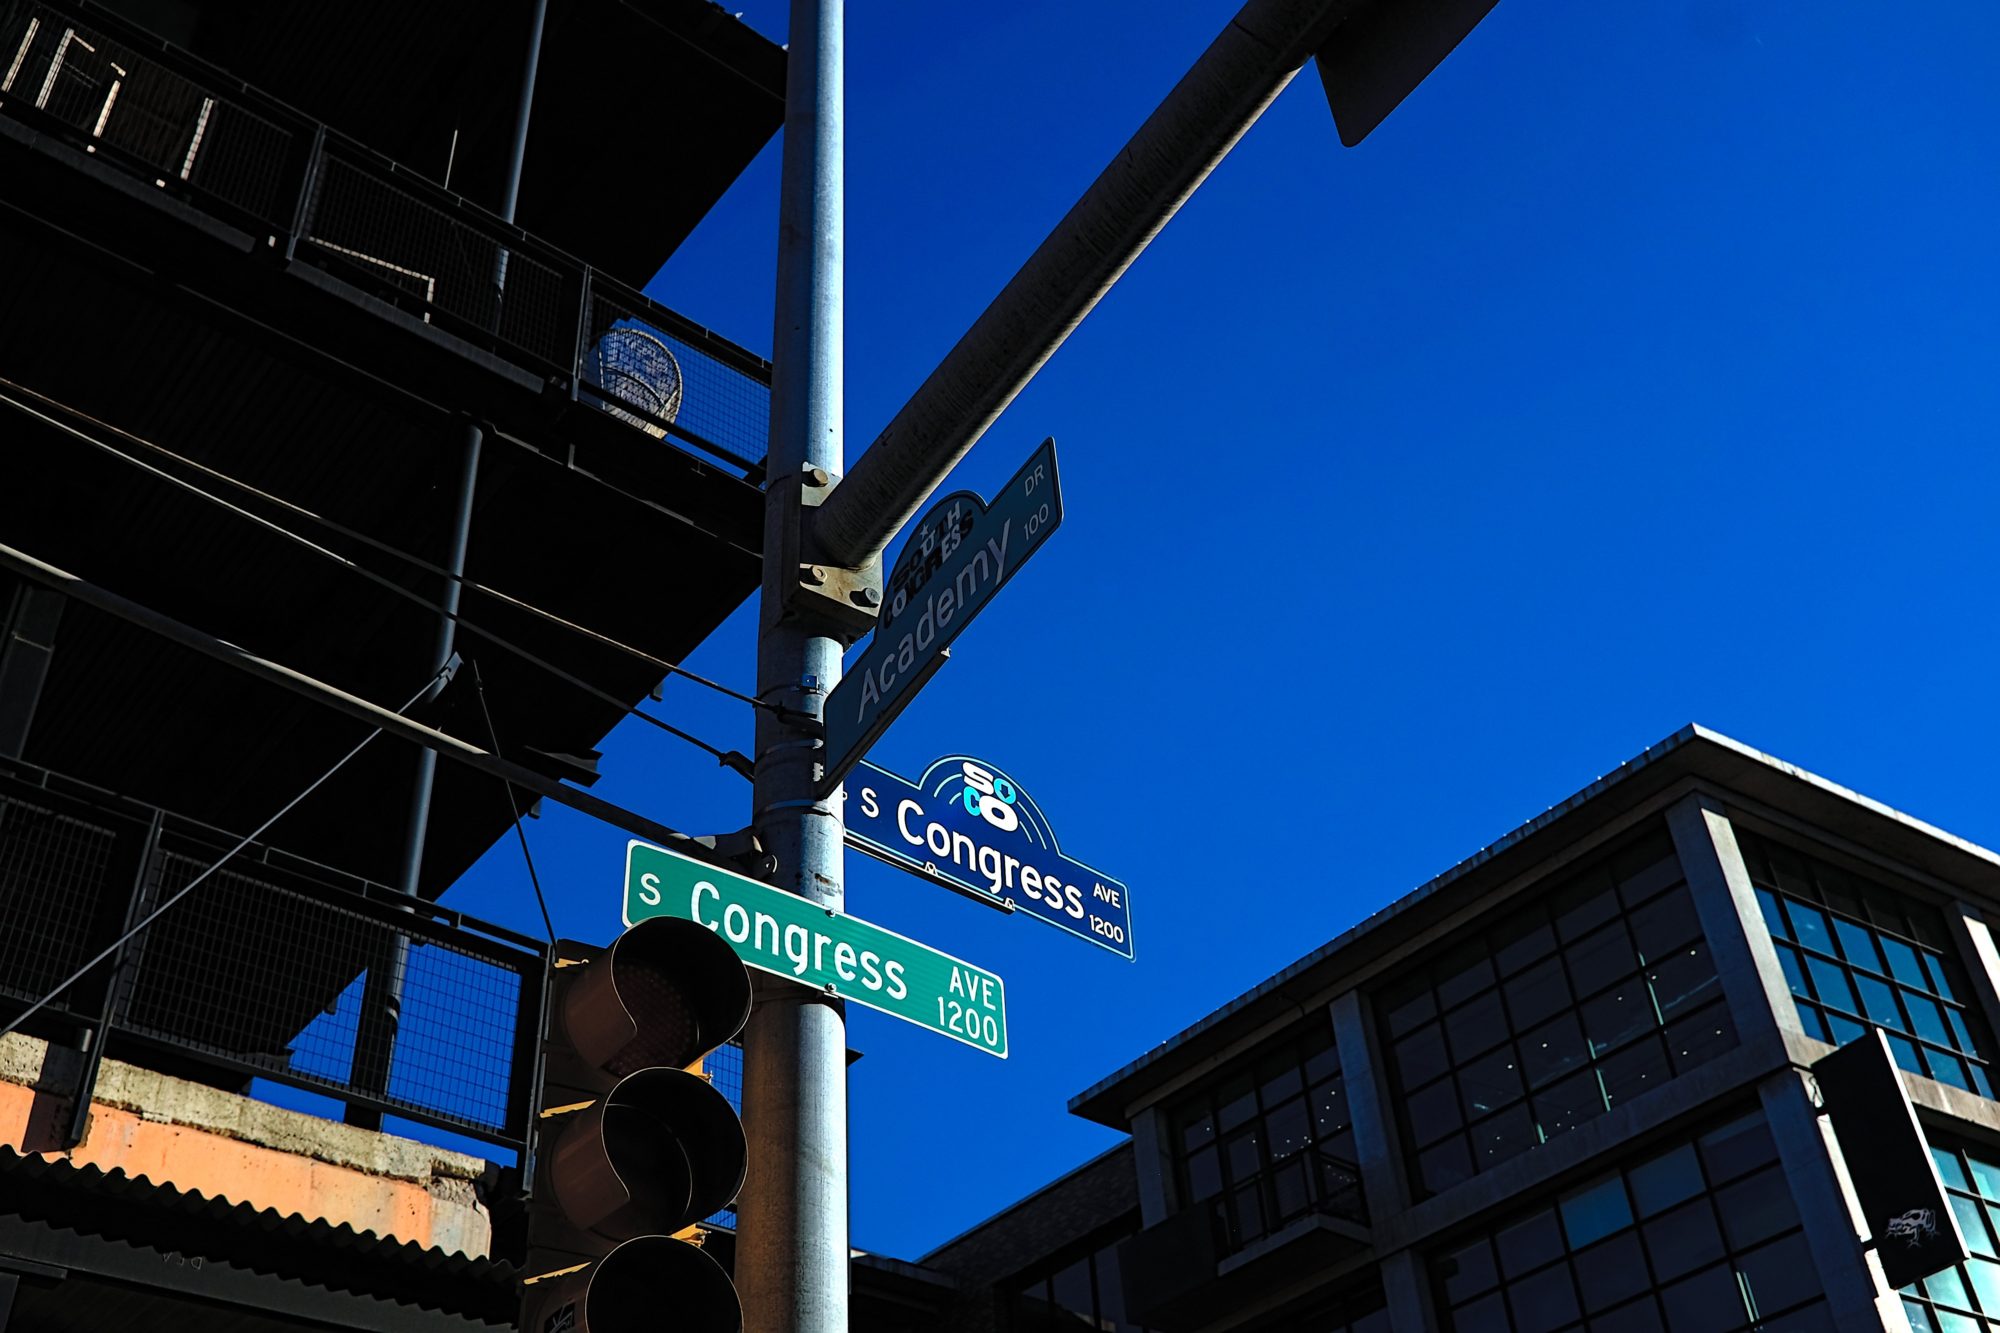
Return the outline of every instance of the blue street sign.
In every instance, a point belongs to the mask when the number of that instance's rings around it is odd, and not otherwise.
[[[825,763],[820,792],[828,795],[941,664],[946,647],[1060,524],[1063,512],[1053,439],[1046,440],[989,505],[968,490],[941,498],[920,520],[885,583],[886,603],[876,630],[825,703]]]
[[[848,844],[891,865],[1003,902],[1130,960],[1134,955],[1129,897],[1125,884],[1064,854],[1044,814],[1020,786],[995,766],[960,755],[936,760],[916,783],[862,760],[847,779],[844,816]]]

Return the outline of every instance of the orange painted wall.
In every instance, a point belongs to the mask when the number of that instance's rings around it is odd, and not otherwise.
[[[76,1165],[92,1165],[238,1203],[317,1220],[450,1251],[486,1247],[465,1234],[470,1202],[439,1201],[422,1182],[390,1178],[243,1141],[213,1131],[148,1120],[131,1111],[93,1104],[85,1141],[70,1154],[44,1153],[45,1158],[66,1156]],[[19,1084],[0,1081],[0,1141],[19,1149],[24,1142],[45,1141],[45,1130],[36,1122],[51,1113],[50,1100]]]

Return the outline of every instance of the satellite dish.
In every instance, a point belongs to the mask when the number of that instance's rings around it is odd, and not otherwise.
[[[683,397],[683,378],[677,361],[662,339],[643,329],[634,327],[614,327],[601,336],[587,359],[584,379],[603,396],[602,409],[658,438],[666,438],[664,423],[671,423],[677,416]],[[650,420],[617,407],[615,401],[628,404],[658,420]]]

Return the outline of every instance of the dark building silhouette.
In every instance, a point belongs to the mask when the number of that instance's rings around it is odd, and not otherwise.
[[[13,1019],[188,884],[200,886],[0,1043],[0,1328],[469,1328],[514,1320],[513,1271],[489,1237],[520,1185],[510,1168],[527,1133],[546,944],[433,904],[512,823],[502,781],[447,756],[428,786],[408,738],[381,735],[242,851],[230,851],[371,732],[342,696],[396,712],[552,781],[590,785],[600,739],[757,586],[769,366],[640,291],[782,123],[784,52],[704,0],[560,0],[534,43],[531,3],[0,0],[0,701],[0,1017]],[[521,169],[510,175],[529,51],[539,55]],[[430,1149],[403,1136],[436,1129],[464,1135],[477,1154]],[[456,569],[459,622],[442,652]]]

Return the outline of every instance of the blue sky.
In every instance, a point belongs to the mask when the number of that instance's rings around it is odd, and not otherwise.
[[[1890,8],[1829,0],[1674,0],[1652,5],[1506,1],[1365,145],[1342,149],[1311,71],[1295,83],[964,464],[950,483],[991,493],[1046,434],[1058,437],[1068,516],[872,756],[908,774],[947,752],[986,756],[1026,783],[1070,851],[1131,885],[1139,960],[1130,964],[1022,916],[1007,919],[850,855],[849,910],[1002,973],[1014,1055],[1005,1063],[867,1011],[851,1016],[855,1243],[913,1258],[1117,1140],[1065,1114],[1065,1100],[1328,938],[1693,719],[1978,841],[2000,846],[1993,777],[2000,416],[2000,188],[1989,141],[2000,116],[2000,8],[1967,0]],[[856,6],[849,24],[847,424],[852,459],[1233,12],[1228,2]],[[661,300],[759,351],[769,351],[778,151],[773,144],[649,289]],[[607,743],[601,794],[692,832],[737,828],[748,819],[748,785],[651,728],[625,726]],[[624,835],[553,808],[530,831],[563,933],[599,939],[615,933]],[[516,848],[503,841],[448,901],[528,930],[537,924]],[[708,738],[748,749],[747,710],[676,683],[662,711]],[[753,624],[746,607],[691,662],[740,687],[751,683]],[[783,5],[761,3],[745,19],[781,37]],[[670,594],[635,572],[633,597]]]

